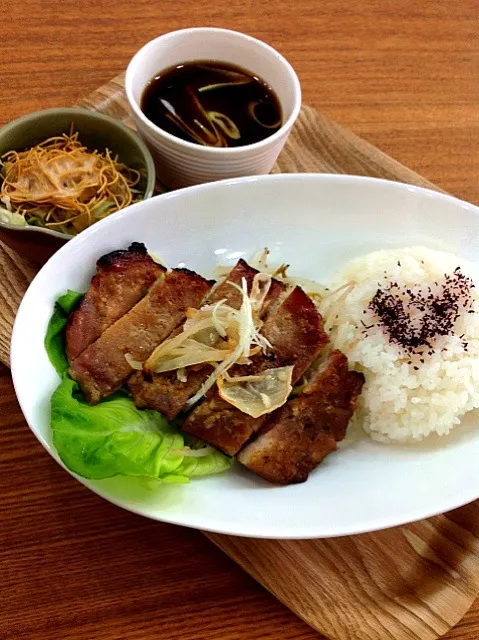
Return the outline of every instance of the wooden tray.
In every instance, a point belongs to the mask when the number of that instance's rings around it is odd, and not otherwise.
[[[209,538],[299,616],[317,630],[336,640],[433,640],[444,634],[459,621],[479,593],[479,501],[453,512],[409,525],[370,534],[323,540],[277,541],[244,538],[206,533]],[[273,172],[308,172],[341,173],[374,176],[435,188],[432,184],[364,141],[322,116],[311,107],[303,107],[299,118]],[[34,267],[0,244],[0,360],[8,365],[10,336],[14,317],[20,301],[35,272]],[[131,124],[123,86],[123,76],[119,76],[83,100],[79,105],[106,113]]]

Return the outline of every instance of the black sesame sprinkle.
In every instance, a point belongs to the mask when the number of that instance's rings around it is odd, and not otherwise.
[[[393,281],[383,288],[378,288],[368,307],[372,311],[378,316],[380,323],[388,334],[391,342],[401,346],[410,356],[426,348],[429,355],[434,355],[433,337],[453,335],[455,324],[463,312],[473,313],[472,305],[473,301],[471,291],[474,287],[473,282],[462,273],[458,266],[452,274],[445,274],[443,280],[434,282],[434,290],[430,286],[424,289],[419,286],[411,287],[404,287]],[[362,323],[366,329],[371,328]],[[460,335],[461,341],[465,335]]]

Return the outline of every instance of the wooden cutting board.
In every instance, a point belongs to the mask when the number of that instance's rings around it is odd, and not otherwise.
[[[479,593],[479,501],[454,511],[410,525],[363,535],[321,540],[283,541],[244,538],[206,533],[209,538],[285,604],[314,628],[335,640],[433,640],[443,635],[462,618]],[[322,116],[311,107],[304,107],[273,172],[312,172],[352,174],[378,177],[434,188],[432,184],[355,135]],[[0,243],[0,360],[8,365],[10,336],[16,311],[26,289],[37,269]],[[123,76],[119,76],[86,98],[78,105],[104,112],[132,125],[124,92]]]

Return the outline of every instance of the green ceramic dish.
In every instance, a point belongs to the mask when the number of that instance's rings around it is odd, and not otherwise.
[[[72,122],[79,133],[79,138],[88,148],[103,151],[106,147],[125,164],[140,171],[143,175],[138,188],[143,192],[143,199],[149,198],[153,194],[155,183],[155,170],[152,157],[144,142],[128,127],[113,118],[90,110],[71,108],[57,108],[32,113],[19,118],[0,129],[0,155],[12,150],[23,150],[35,145],[52,136],[68,133]],[[43,263],[73,236],[40,227],[11,225],[0,221],[0,239],[25,257],[38,263]]]

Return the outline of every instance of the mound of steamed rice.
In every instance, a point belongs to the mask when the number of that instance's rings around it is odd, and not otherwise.
[[[451,254],[435,251],[421,247],[397,250],[382,250],[353,260],[340,269],[328,286],[332,289],[350,282],[356,283],[338,304],[338,295],[326,297],[320,308],[329,327],[332,344],[347,355],[351,368],[365,373],[365,382],[354,421],[374,439],[387,442],[419,441],[434,432],[440,435],[446,435],[458,424],[465,413],[479,406],[479,290],[472,288],[472,313],[462,312],[451,335],[437,336],[432,340],[433,352],[430,356],[427,349],[420,353],[409,354],[399,345],[394,343],[369,305],[377,290],[392,281],[407,287],[424,288],[452,273],[458,267],[479,286],[473,266]]]

